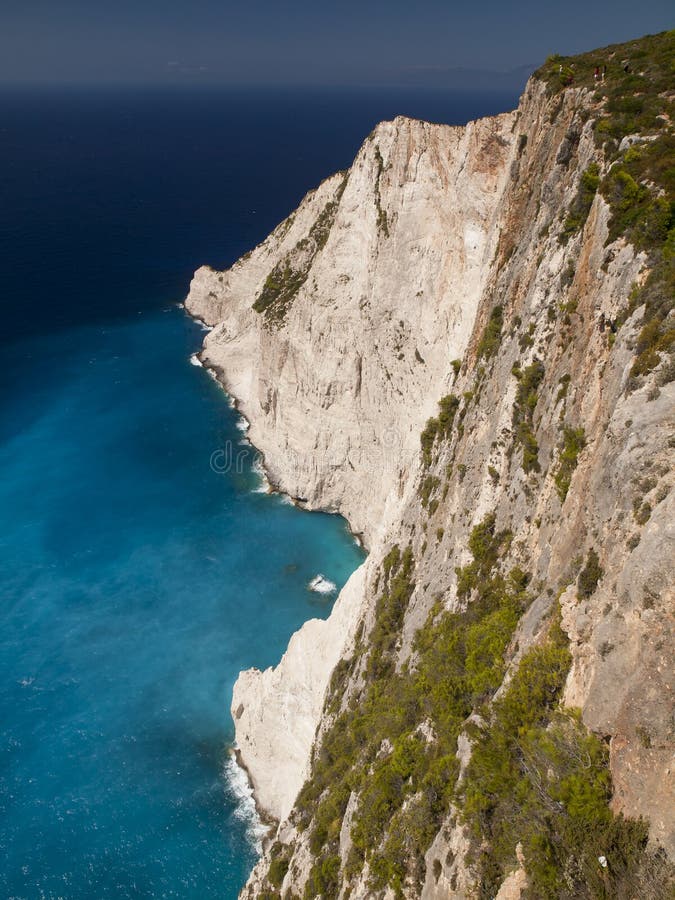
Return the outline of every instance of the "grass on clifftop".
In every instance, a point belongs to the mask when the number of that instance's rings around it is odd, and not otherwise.
[[[563,239],[567,239],[583,225],[595,190],[599,189],[611,209],[608,243],[623,237],[646,254],[650,273],[645,283],[633,292],[623,318],[644,304],[645,310],[631,374],[635,377],[647,375],[659,365],[674,343],[673,302],[675,295],[675,50],[675,29],[572,57],[551,56],[534,76],[546,82],[549,93],[555,94],[569,87],[588,89],[593,106],[595,142],[605,159],[605,173],[598,185],[595,179],[597,172],[585,173],[578,197],[565,222]],[[673,366],[663,372],[663,380],[671,380]]]
[[[614,99],[625,95],[627,83],[630,89],[636,82],[626,82],[624,75],[642,79],[650,84],[650,93],[673,92],[675,29],[652,35],[648,35],[623,43],[611,45],[582,54],[567,56],[556,54],[549,56],[545,63],[533,73],[535,77],[545,82],[550,92],[554,93],[571,86],[591,88],[601,95]],[[656,111],[648,104],[639,111],[644,124],[650,124]],[[596,68],[600,69],[600,79],[595,78]],[[606,67],[605,77],[602,81],[602,67]],[[649,112],[653,113],[652,118],[648,118]],[[631,131],[640,130],[631,126]]]

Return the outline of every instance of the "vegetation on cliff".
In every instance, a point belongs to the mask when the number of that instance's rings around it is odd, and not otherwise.
[[[306,237],[302,238],[285,258],[277,263],[268,275],[262,288],[253,304],[253,310],[264,315],[267,325],[278,327],[282,325],[295,298],[307,279],[315,256],[325,247],[347,180],[347,173],[345,172],[333,198],[327,202],[315,221]]]
[[[494,517],[489,517],[472,531],[470,544],[473,560],[459,573],[463,596],[476,595],[463,613],[449,613],[436,606],[416,638],[414,662],[397,671],[393,662],[402,618],[413,589],[414,562],[409,547],[402,554],[396,545],[385,559],[380,578],[383,583],[370,636],[341,675],[362,671],[364,683],[363,695],[338,716],[321,743],[310,780],[302,791],[297,805],[299,826],[311,828],[310,845],[317,858],[306,896],[329,896],[334,885],[326,876],[338,854],[339,832],[346,807],[352,792],[359,798],[351,835],[352,848],[347,867],[354,874],[368,861],[372,890],[391,885],[399,894],[409,874],[410,863],[421,878],[424,853],[447,813],[458,769],[456,754],[457,738],[474,707],[486,703],[504,678],[505,653],[518,619],[527,602],[527,574],[517,569],[504,576],[496,567],[510,540],[508,532],[496,532]],[[334,696],[341,696],[341,684],[333,683]]]
[[[538,446],[533,427],[534,412],[538,401],[538,395],[537,390],[544,377],[545,371],[543,364],[540,360],[536,359],[523,370],[514,366],[513,373],[518,381],[518,385],[513,410],[513,421],[515,441],[522,447],[522,466],[525,473],[541,471],[538,456]]]
[[[451,809],[472,835],[471,857],[481,897],[492,898],[521,853],[528,876],[528,898],[628,896],[637,884],[649,884],[655,897],[665,897],[665,860],[647,848],[647,825],[612,815],[608,805],[611,789],[606,746],[583,726],[579,714],[559,704],[571,657],[555,611],[544,638],[521,658],[503,695],[492,701],[506,673],[514,630],[531,600],[528,574],[517,567],[503,572],[512,537],[508,531],[498,531],[492,514],[472,529],[469,542],[472,561],[457,570],[459,596],[467,604],[461,612],[447,612],[437,603],[415,637],[413,658],[398,671],[394,664],[402,618],[414,587],[414,562],[410,548],[393,547],[383,562],[379,580],[383,584],[370,637],[359,641],[356,654],[335,671],[328,704],[334,718],[317,749],[311,776],[298,798],[294,822],[300,830],[309,829],[309,846],[315,860],[305,888],[305,898],[332,897],[367,865],[369,889],[376,893],[389,886],[399,898],[424,879],[426,851]],[[339,852],[343,820],[351,797],[355,802],[349,856],[344,866]],[[471,759],[461,779],[457,751],[460,734],[465,733],[473,744]],[[344,683],[359,674],[363,687],[341,711]],[[268,879],[278,885],[288,863],[285,856],[273,860]],[[599,578],[590,555],[579,584]]]
[[[585,447],[586,441],[584,428],[572,428],[566,425],[563,430],[563,438],[558,460],[558,465],[554,477],[555,486],[561,503],[565,500],[570,486],[573,473],[577,465],[579,455]]]
[[[644,304],[644,311],[632,373],[635,377],[648,374],[659,365],[674,343],[673,305],[675,294],[675,95],[673,91],[673,60],[675,56],[675,29],[574,57],[552,56],[534,75],[546,82],[550,93],[558,93],[569,87],[582,87],[590,92],[589,111],[594,120],[594,134],[597,147],[602,153],[604,173],[601,178],[597,164],[593,164],[582,176],[579,193],[567,216],[562,236],[566,240],[583,226],[595,192],[599,189],[611,209],[608,243],[622,237],[646,254],[649,274],[645,282],[634,290],[622,319]],[[671,365],[664,373],[666,380],[674,377]]]
[[[424,463],[428,466],[431,462],[434,445],[437,439],[447,439],[450,435],[456,413],[460,403],[459,398],[451,394],[442,398],[439,402],[439,412],[437,416],[429,419],[426,424],[420,438]]]
[[[525,654],[506,691],[493,705],[486,723],[473,729],[475,741],[458,803],[475,841],[474,857],[478,872],[478,897],[493,898],[508,872],[518,866],[519,853],[528,877],[526,897],[538,900],[561,898],[611,898],[631,896],[639,884],[655,898],[667,896],[664,859],[647,848],[648,830],[646,823],[612,815],[609,805],[611,786],[606,745],[583,726],[578,712],[561,707],[559,701],[570,661],[566,637],[554,618],[545,641]]]

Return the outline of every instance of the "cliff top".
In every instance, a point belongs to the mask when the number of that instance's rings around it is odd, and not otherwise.
[[[605,162],[602,172],[596,163],[585,172],[582,190],[600,191],[610,206],[611,214],[608,243],[622,237],[646,254],[651,274],[643,286],[633,292],[626,316],[644,304],[643,328],[638,341],[639,355],[632,369],[633,376],[646,375],[658,365],[661,353],[670,349],[675,338],[671,322],[673,297],[675,293],[675,135],[673,125],[675,118],[675,29],[571,57],[553,55],[533,75],[546,83],[549,94],[553,96],[567,89],[584,88],[588,91],[595,143]]]
[[[675,29],[654,35],[648,35],[625,43],[611,45],[582,54],[571,56],[552,55],[532,75],[547,83],[550,92],[557,92],[572,84],[594,89],[598,98],[615,99],[620,96],[635,95],[651,96],[662,93],[669,93],[671,104],[673,97],[673,59],[675,55]]]

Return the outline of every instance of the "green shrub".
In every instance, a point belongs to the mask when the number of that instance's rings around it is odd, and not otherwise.
[[[267,277],[265,282],[253,305],[253,309],[259,313],[266,313],[269,320],[283,321],[289,307],[307,278],[310,263],[305,264],[299,269],[294,269],[286,258],[274,267]]]
[[[582,174],[578,191],[566,217],[560,237],[560,243],[567,243],[572,234],[580,230],[585,223],[589,213],[596,193],[600,185],[599,165],[595,162],[590,164]]]
[[[432,461],[432,454],[434,445],[438,431],[438,420],[435,418],[430,418],[427,422],[421,434],[420,438],[423,461],[428,468]]]
[[[592,547],[588,553],[586,564],[579,574],[577,586],[577,591],[579,599],[585,599],[589,597],[594,593],[598,583],[604,574],[603,570],[600,565],[598,555]]]
[[[431,466],[434,445],[437,439],[449,438],[454,420],[460,401],[453,393],[442,398],[438,403],[439,413],[437,417],[428,419],[420,438],[423,461],[426,467]]]
[[[645,525],[651,516],[652,509],[650,503],[646,501],[641,502],[639,498],[635,501],[633,510],[635,521],[640,525]]]
[[[533,418],[538,399],[537,389],[544,377],[545,372],[543,364],[536,358],[531,365],[527,366],[524,370],[516,369],[513,373],[519,381],[514,403],[512,419],[514,428],[515,441],[522,447],[522,467],[526,473],[540,471],[540,465],[538,459],[538,446],[533,429]]]
[[[339,881],[340,859],[339,855],[335,854],[320,859],[312,868],[305,887],[304,896],[305,900],[311,900],[319,896],[325,898],[336,897],[339,891]]]
[[[279,888],[281,885],[287,873],[289,865],[289,860],[285,857],[279,857],[272,860],[268,872],[267,877],[269,881],[274,887]]]
[[[392,546],[391,550],[386,554],[383,560],[383,570],[384,578],[388,579],[391,573],[395,573],[400,565],[401,557],[399,545],[397,544]]]
[[[490,358],[496,351],[500,345],[503,323],[503,309],[501,305],[498,305],[493,308],[488,322],[485,328],[477,347],[477,358]]]
[[[439,413],[438,417],[439,427],[439,433],[446,438],[450,436],[451,431],[455,415],[459,406],[459,399],[453,394],[442,397],[439,403]]]
[[[603,182],[602,191],[609,203],[612,211],[612,216],[610,221],[609,240],[615,240],[620,236],[632,230],[649,205],[650,199],[650,192],[646,186],[638,183],[622,164],[618,163],[613,166]]]
[[[440,484],[440,478],[432,475],[426,475],[420,483],[419,492],[423,508],[428,506],[431,495],[436,491]]]
[[[563,432],[563,442],[559,455],[558,466],[554,476],[554,481],[559,499],[562,504],[567,495],[574,470],[576,469],[579,455],[586,445],[585,432],[583,428],[574,429],[566,426]]]
[[[498,688],[502,681],[506,666],[505,653],[517,624],[521,611],[516,603],[510,600],[474,624],[466,632],[466,686],[472,697],[476,699],[490,694]]]
[[[389,235],[389,226],[387,214],[382,205],[381,200],[380,183],[382,175],[384,171],[384,163],[379,146],[375,144],[375,156],[377,169],[375,187],[375,201],[377,212],[377,227],[387,238]]]
[[[372,678],[380,677],[390,670],[393,664],[390,655],[396,644],[407,606],[415,586],[412,576],[414,561],[411,546],[407,547],[399,559],[397,546],[396,566],[390,568],[391,577],[385,576],[387,583],[376,605],[376,621],[370,636],[370,651],[367,668],[368,675]]]

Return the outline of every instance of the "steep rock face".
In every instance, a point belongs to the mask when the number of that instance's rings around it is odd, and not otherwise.
[[[671,457],[673,386],[664,379],[629,385],[641,309],[633,309],[618,334],[613,323],[623,314],[633,283],[644,281],[646,257],[621,238],[608,244],[611,209],[596,193],[577,232],[565,236],[565,213],[578,203],[582,175],[599,156],[593,137],[594,100],[582,87],[550,98],[540,80],[530,81],[517,112],[455,129],[398,119],[377,127],[348,172],[326,180],[270,238],[227,273],[198,270],[186,305],[215,327],[205,342],[203,357],[239,401],[274,482],[309,506],[340,510],[366,539],[370,557],[344,589],[328,621],[306,623],[275,670],[244,672],[235,688],[233,707],[239,747],[262,807],[281,821],[276,840],[287,849],[280,893],[300,893],[314,877],[310,897],[327,890],[311,837],[315,822],[290,814],[300,787],[318,759],[335,713],[361,701],[367,677],[363,638],[373,634],[385,558],[393,545],[409,546],[415,575],[393,653],[397,667],[416,660],[415,635],[434,609],[462,611],[467,602],[458,591],[458,570],[470,563],[469,540],[475,526],[496,511],[496,527],[510,531],[502,571],[517,565],[530,573],[529,604],[509,645],[504,693],[521,659],[544,639],[557,595],[572,656],[563,702],[581,709],[585,724],[609,741],[614,809],[650,818],[652,837],[674,853],[672,807],[663,791],[672,790],[672,646],[673,520]],[[479,876],[468,830],[452,808],[401,889],[407,897],[469,897]],[[330,867],[330,896],[394,896],[391,886],[374,888],[372,858],[355,868],[349,828],[364,813],[353,790],[348,798]],[[454,418],[431,438],[427,455],[420,453],[419,434],[440,398],[452,391],[456,398]],[[511,873],[503,877],[498,896],[519,896],[528,887],[522,854],[514,847]],[[248,882],[251,898],[269,889],[270,847]],[[457,741],[461,784],[482,719]],[[591,590],[582,590],[576,576],[597,553]],[[329,687],[338,662],[348,671]],[[421,723],[422,733],[433,743],[433,725]],[[571,454],[570,434],[584,434]],[[385,740],[377,756],[392,752]]]
[[[450,381],[448,362],[463,355],[498,235],[496,221],[513,151],[513,113],[456,128],[403,119],[381,124],[365,143],[349,172],[328,179],[262,244],[225,274],[204,267],[195,274],[186,304],[190,312],[215,327],[207,337],[201,358],[218,373],[251,424],[250,439],[263,453],[271,482],[308,506],[341,511],[372,547],[395,519],[408,482],[417,464],[419,431]],[[235,689],[233,703],[239,751],[265,811],[276,818],[285,818],[304,780],[328,680],[357,623],[363,598],[363,575],[356,574],[338,601],[329,624],[313,621],[303,626],[275,672],[244,672]],[[304,268],[307,276],[282,317],[256,312],[252,306],[276,272]],[[306,241],[329,205],[335,205],[329,232],[321,249],[297,263],[298,245]]]
[[[448,381],[448,361],[461,355],[468,339],[497,236],[496,214],[508,175],[508,162],[513,146],[513,113],[455,128],[402,119],[380,125],[366,141],[347,175],[335,175],[306,197],[296,212],[278,227],[267,240],[225,274],[202,267],[195,275],[186,304],[191,313],[216,326],[204,342],[203,361],[217,370],[251,423],[251,441],[263,452],[272,482],[310,507],[340,510],[372,546],[393,488],[400,490],[408,460],[417,455],[419,432]],[[335,203],[323,244],[311,255],[302,247],[328,206]],[[261,315],[251,307],[264,292],[271,275],[280,287],[278,298]],[[290,302],[285,303],[284,291],[291,293],[303,276]]]

